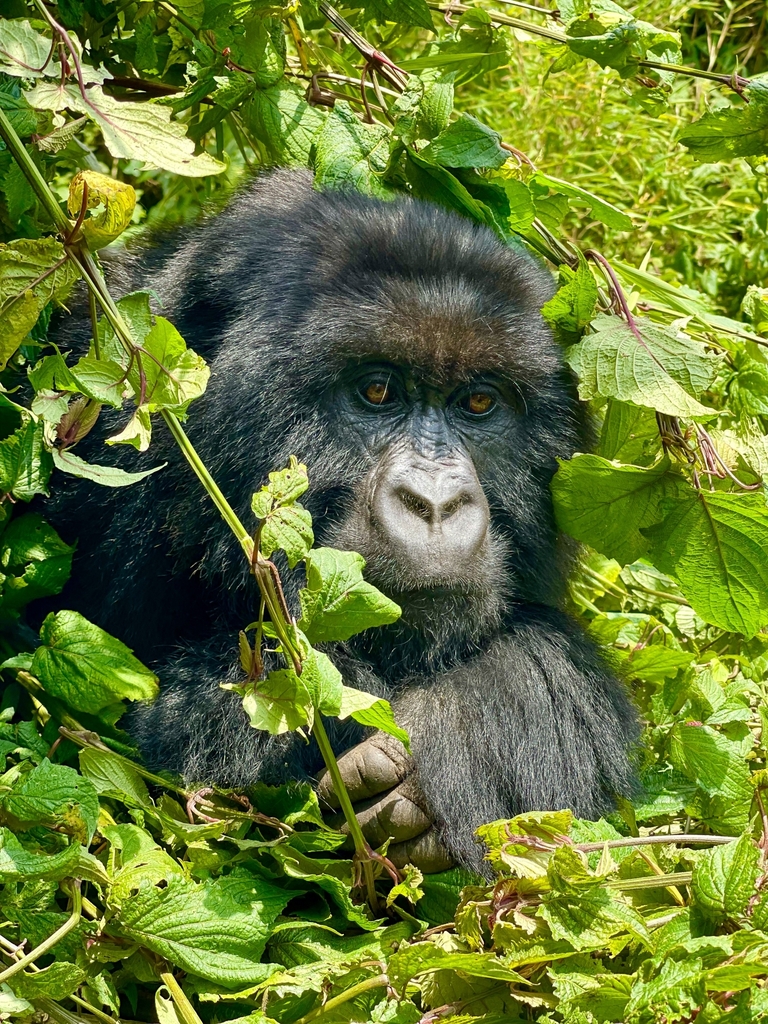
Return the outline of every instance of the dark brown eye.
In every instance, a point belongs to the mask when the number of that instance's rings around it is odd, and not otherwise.
[[[363,394],[366,400],[374,405],[381,405],[391,401],[392,397],[388,384],[384,382],[378,381],[370,384],[364,389]]]
[[[469,395],[465,402],[465,408],[474,415],[482,415],[490,411],[495,404],[495,400],[491,395],[481,392],[476,392]]]

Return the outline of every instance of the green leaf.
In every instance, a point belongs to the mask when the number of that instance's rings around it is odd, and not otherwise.
[[[693,880],[693,892],[698,903],[719,918],[727,917],[737,919],[743,917],[750,901],[756,894],[756,883],[760,874],[760,851],[750,834],[744,834],[736,841],[724,846],[718,846],[703,853],[694,865]]]
[[[54,77],[61,73],[61,65],[56,61],[43,68],[51,52],[51,39],[32,28],[29,21],[4,17],[0,23],[0,70],[7,75],[28,79],[38,78],[44,74]]]
[[[389,159],[389,130],[382,125],[363,123],[352,111],[347,102],[337,101],[333,111],[329,112],[322,130],[316,139],[315,160],[315,181],[318,188],[355,190],[364,194],[386,199],[396,194],[383,180],[383,174],[387,167]]]
[[[390,702],[369,693],[344,685],[342,691],[340,708],[337,714],[341,720],[351,716],[357,722],[366,726],[380,730],[394,737],[402,742],[410,754],[410,741],[407,731],[397,725]]]
[[[259,532],[259,550],[268,559],[276,548],[286,552],[290,569],[294,568],[297,563],[306,556],[314,541],[311,514],[295,501],[308,487],[307,468],[291,455],[289,468],[269,474],[269,482],[253,495],[251,505],[253,513],[264,521]]]
[[[243,707],[253,728],[265,730],[273,735],[277,735],[300,728],[308,723],[309,719],[308,711],[311,706],[309,692],[301,677],[297,676],[293,669],[286,668],[273,671],[265,679],[245,683],[231,687],[243,697]]]
[[[96,829],[99,813],[98,796],[93,784],[69,767],[52,763],[46,759],[27,774],[3,797],[0,806],[0,817],[16,830],[25,831],[40,825],[59,830],[73,836],[79,842],[87,847]]]
[[[311,644],[333,641],[343,641],[368,628],[395,622],[400,616],[400,607],[363,579],[362,570],[366,563],[360,554],[328,548],[315,548],[308,554],[306,565],[307,585],[299,593],[302,615],[299,626]]]
[[[136,193],[132,186],[124,182],[92,170],[81,170],[70,181],[68,197],[68,208],[71,215],[76,218],[81,214],[84,195],[86,199],[86,210],[101,206],[103,210],[95,216],[86,217],[81,226],[82,233],[90,249],[94,251],[114,241],[130,224],[136,201]]]
[[[661,452],[661,444],[658,424],[652,410],[609,399],[606,410],[601,431],[598,454],[607,459],[638,466],[649,466],[656,461]]]
[[[172,964],[198,976],[229,987],[251,983],[261,983],[278,969],[276,965],[259,963],[275,919],[285,907],[292,894],[257,877],[244,874],[234,874],[197,884],[179,876],[168,879],[163,889],[149,882],[139,883],[137,892],[109,909],[114,910],[109,929],[168,959]]]
[[[705,809],[705,817],[711,828],[733,834],[744,831],[748,825],[753,794],[749,769],[738,746],[711,727],[694,723],[679,722],[673,726],[670,735],[669,755],[673,766],[698,785],[710,798]]]
[[[768,508],[762,495],[755,493],[727,493],[689,488],[680,481],[676,488],[675,501],[667,506],[667,515],[661,523],[645,531],[652,546],[651,559],[658,569],[676,577],[685,597],[701,617],[719,627],[752,636],[768,623]]]
[[[13,984],[16,992],[26,998],[33,999],[46,998],[58,1001],[68,998],[83,982],[86,978],[86,974],[82,967],[66,961],[57,961],[37,972],[22,972],[13,978]]]
[[[158,694],[157,677],[142,665],[121,642],[73,611],[63,611],[46,616],[40,631],[41,645],[35,650],[30,671],[39,679],[47,692],[62,700],[75,710],[96,714],[123,699],[136,700],[151,700]]]
[[[550,189],[556,194],[565,196],[579,206],[587,206],[593,216],[610,228],[621,231],[628,231],[632,229],[632,222],[629,216],[618,208],[583,188],[572,183],[547,175],[540,171],[536,171],[529,180],[529,186],[538,187],[539,191]]]
[[[578,454],[568,461],[562,461],[552,483],[558,528],[605,555],[627,565],[650,553],[651,544],[642,531],[648,526],[658,522],[661,517],[660,507],[666,493],[665,482],[671,468],[669,460],[665,458],[652,468],[618,465],[596,455]]]
[[[573,848],[561,847],[552,855],[549,872],[553,880],[553,891],[543,894],[539,915],[548,922],[553,939],[569,941],[575,950],[584,950],[603,945],[616,936],[630,934],[647,947],[651,946],[650,934],[642,916],[626,899],[586,876],[581,884],[562,883],[559,873],[565,862],[576,861],[580,856]],[[569,862],[565,870],[571,870],[572,866]]]
[[[36,422],[30,418],[10,436],[0,441],[0,494],[10,493],[22,501],[30,501],[36,494],[46,494],[53,463],[44,441],[44,422],[40,420]]]
[[[640,71],[638,60],[649,59],[662,63],[681,63],[679,35],[636,19],[632,14],[610,0],[593,0],[585,3],[578,0],[565,0],[560,13],[566,27],[569,48],[578,56],[590,58],[604,68],[615,68],[626,78]],[[656,75],[664,82],[669,78],[669,73],[655,71]]]
[[[364,7],[365,12],[380,21],[388,21],[434,31],[431,12],[425,0],[365,0]]]
[[[501,137],[499,133],[488,127],[471,115],[464,113],[457,120],[448,126],[430,145],[424,156],[446,167],[469,168],[498,168],[506,162],[508,154],[500,145]]]
[[[677,140],[690,149],[694,156],[703,162],[728,161],[738,157],[759,157],[768,153],[768,81],[754,80],[744,89],[744,101],[737,101],[737,106],[711,111],[692,124],[682,129]]]
[[[166,408],[172,410],[182,419],[190,403],[204,393],[210,373],[205,361],[187,346],[174,326],[163,317],[156,317],[152,326],[142,342],[141,364],[144,376],[143,404],[152,413]],[[128,376],[138,398],[142,395],[142,382],[136,360]]]
[[[305,101],[304,91],[291,82],[283,81],[269,88],[256,90],[241,111],[244,122],[256,138],[266,146],[273,158],[288,166],[306,166],[309,162],[312,147],[325,122],[325,115]]]
[[[558,292],[541,308],[542,315],[553,328],[568,332],[579,332],[592,320],[598,296],[596,281],[587,262],[579,251],[578,256],[579,262],[576,271],[564,264],[558,269],[560,286]]]
[[[82,97],[78,84],[39,83],[26,94],[29,104],[37,109],[56,111],[70,109],[85,115],[100,128],[106,147],[113,157],[139,161],[173,173],[193,177],[222,173],[226,166],[205,152],[195,155],[193,141],[186,136],[186,126],[180,122],[171,120],[171,109],[152,103],[118,100],[104,92],[99,84],[91,84],[88,89],[87,100]]]
[[[458,970],[472,977],[489,978],[516,984],[527,985],[525,979],[515,971],[506,966],[502,959],[491,953],[452,953],[431,942],[420,942],[401,949],[390,958],[388,965],[388,974],[395,989],[403,994],[408,983],[412,978],[440,970]]]
[[[64,300],[79,276],[75,266],[67,257],[63,245],[53,237],[34,239],[21,239],[0,245],[0,369],[4,368],[7,362],[36,323],[40,313],[49,302]]]
[[[710,386],[718,370],[719,360],[706,352],[702,346],[681,335],[644,320],[635,320],[640,337],[635,334],[627,323],[614,317],[600,316],[594,321],[595,332],[588,335],[578,344],[566,350],[566,359],[579,377],[579,394],[582,399],[611,398],[650,408],[669,415],[690,418],[706,418],[714,415],[714,410],[702,405],[695,397]]]
[[[669,1020],[682,1021],[696,1014],[706,1001],[705,980],[701,959],[689,958],[679,962],[666,958],[659,968],[653,960],[646,960],[633,985],[630,997],[625,1009],[626,1020],[631,1022]]]
[[[4,883],[9,882],[25,881],[30,879],[45,880],[59,880],[68,876],[76,876],[81,848],[78,843],[73,843],[56,854],[49,854],[40,853],[26,847],[12,831],[4,827],[0,827],[0,878]]]
[[[93,783],[98,794],[117,799],[130,806],[151,807],[152,803],[144,779],[127,759],[109,751],[87,746],[79,752],[79,764],[82,775]]]
[[[82,459],[69,450],[53,449],[52,453],[54,465],[60,470],[73,476],[89,480],[107,487],[124,487],[137,483],[164,468],[168,464],[164,463],[151,469],[133,473],[125,471],[118,467],[87,463]]]
[[[69,575],[74,548],[64,543],[53,529],[36,513],[28,513],[13,520],[4,533],[0,550],[0,564],[4,578],[2,586],[2,600],[4,607],[19,608],[38,598],[60,593]]]

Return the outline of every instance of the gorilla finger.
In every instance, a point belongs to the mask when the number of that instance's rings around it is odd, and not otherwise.
[[[366,840],[373,847],[379,847],[389,838],[399,843],[412,839],[430,828],[432,824],[432,818],[423,804],[423,799],[419,790],[409,779],[398,787],[388,792],[382,797],[356,805],[354,809]],[[344,834],[348,834],[348,825],[335,814],[329,823]]]
[[[415,838],[405,842],[397,843],[389,847],[388,856],[397,868],[402,868],[409,863],[417,867],[425,874],[435,873],[447,870],[455,865],[453,858],[441,841],[434,827]]]
[[[368,799],[396,786],[404,779],[410,768],[410,760],[401,742],[386,734],[377,733],[344,753],[338,760],[341,776],[353,803]],[[328,805],[335,808],[341,806],[334,791],[330,775],[325,769],[318,777],[318,796]]]

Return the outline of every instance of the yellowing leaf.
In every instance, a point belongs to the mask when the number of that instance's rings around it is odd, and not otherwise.
[[[108,176],[89,170],[84,170],[77,173],[70,183],[68,199],[68,208],[71,215],[76,218],[81,212],[84,194],[86,194],[86,209],[92,209],[100,205],[104,205],[104,210],[96,216],[88,217],[82,223],[82,232],[90,249],[95,250],[107,245],[121,234],[130,223],[136,201],[136,193],[132,186]]]

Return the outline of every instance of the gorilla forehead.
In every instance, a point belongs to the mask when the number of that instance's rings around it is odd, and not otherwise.
[[[522,249],[505,246],[486,228],[429,204],[406,198],[385,202],[347,193],[315,193],[307,176],[293,172],[279,172],[256,182],[219,221],[223,228],[230,224],[214,274],[231,294],[239,332],[247,330],[258,347],[260,332],[269,331],[268,353],[306,374],[319,367],[323,378],[340,370],[351,359],[375,357],[410,367],[438,382],[463,381],[485,371],[504,375],[533,389],[559,370],[562,358],[538,311],[554,291],[552,276]],[[253,310],[260,310],[259,323],[253,323]]]

